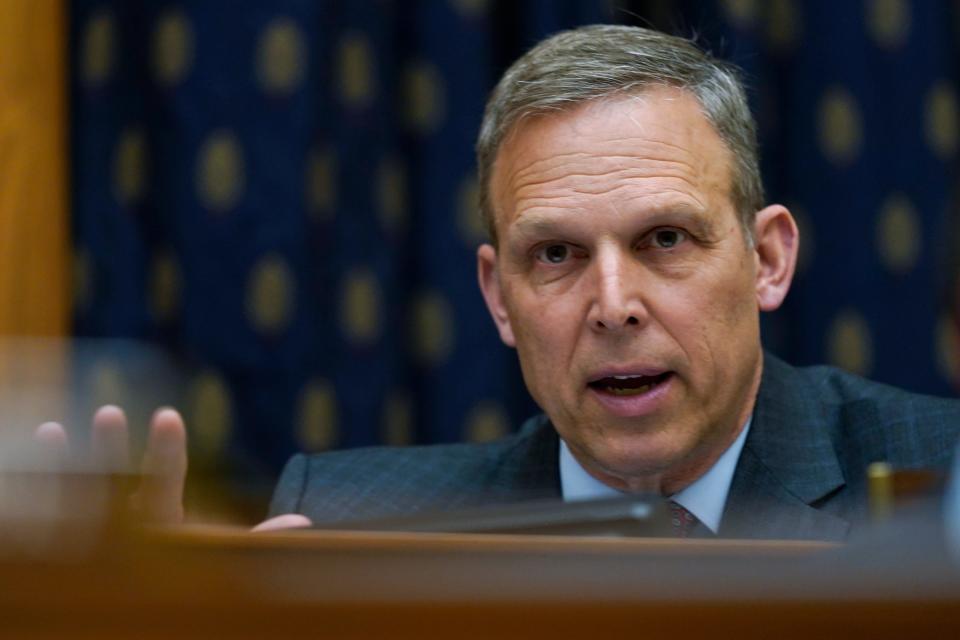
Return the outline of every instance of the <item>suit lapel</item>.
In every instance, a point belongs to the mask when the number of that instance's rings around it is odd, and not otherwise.
[[[727,537],[841,540],[847,536],[849,522],[815,508],[817,504],[844,487],[845,481],[830,434],[839,419],[835,409],[821,401],[811,387],[811,382],[798,371],[765,352],[763,374],[750,430],[731,485],[720,533]]]

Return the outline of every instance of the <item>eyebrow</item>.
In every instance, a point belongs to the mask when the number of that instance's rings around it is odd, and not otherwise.
[[[515,222],[514,227],[521,235],[539,235],[548,234],[561,227],[565,224],[567,219],[572,216],[587,215],[581,212],[562,216],[550,215],[546,215],[535,213],[529,213],[522,215],[520,219]]]
[[[643,215],[642,220],[643,225],[648,227],[669,226],[680,224],[688,226],[701,235],[710,235],[717,226],[714,218],[693,205],[685,203],[670,203]],[[559,215],[555,213],[545,214],[537,212],[529,212],[523,215],[514,224],[515,231],[523,236],[535,236],[550,235],[562,231],[572,217],[575,225],[578,218],[591,215],[588,211],[568,211]]]

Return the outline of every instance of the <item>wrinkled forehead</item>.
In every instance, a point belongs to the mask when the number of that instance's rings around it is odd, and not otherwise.
[[[675,87],[658,86],[638,93],[621,94],[575,105],[568,109],[526,117],[513,126],[501,145],[494,163],[490,186],[491,203],[499,228],[504,216],[510,213],[520,190],[539,180],[546,180],[563,172],[563,167],[579,166],[581,184],[588,183],[594,170],[598,176],[621,170],[624,176],[664,175],[685,183],[692,191],[724,195],[729,202],[732,195],[733,157],[705,114],[697,98],[689,92]]]

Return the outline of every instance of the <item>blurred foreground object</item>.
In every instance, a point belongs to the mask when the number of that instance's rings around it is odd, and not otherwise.
[[[123,538],[84,561],[63,563],[54,558],[32,563],[0,556],[0,609],[4,632],[16,638],[205,638],[214,637],[253,638],[295,636],[346,638],[508,638],[627,637],[642,628],[644,638],[855,638],[956,637],[960,632],[960,578],[948,565],[894,554],[863,556],[825,543],[663,540],[659,539],[589,539],[574,537],[321,531],[254,535],[226,529],[194,528],[145,532]]]
[[[113,543],[117,537],[128,534],[136,521],[130,507],[130,497],[137,484],[137,478],[126,474],[104,474],[80,471],[66,473],[3,470],[0,474],[0,556],[25,558],[66,559],[87,558]]]
[[[0,510],[0,530],[7,518],[21,519],[32,513],[44,521],[54,518],[85,518],[87,510],[98,513],[98,500],[64,498],[99,484],[116,485],[97,474],[123,477],[140,471],[146,481],[139,489],[138,518],[150,522],[170,522],[182,520],[186,447],[183,421],[175,411],[156,411],[162,407],[182,407],[200,425],[187,394],[190,366],[155,347],[127,340],[0,338],[0,479],[7,478]],[[191,512],[202,520],[250,525],[263,519],[266,499],[257,502],[222,481],[223,475],[200,454],[191,460],[195,470],[189,498]],[[37,425],[42,425],[40,441],[34,441]],[[32,492],[37,491],[36,504],[31,504]],[[55,474],[67,474],[73,479],[58,478]]]
[[[942,497],[945,481],[943,472],[932,469],[896,469],[886,462],[874,462],[867,469],[869,510],[873,523],[883,523],[905,508],[916,507],[917,503],[935,501]]]

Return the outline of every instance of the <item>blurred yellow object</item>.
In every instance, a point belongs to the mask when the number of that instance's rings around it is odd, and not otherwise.
[[[875,462],[870,464],[867,470],[868,484],[868,495],[869,507],[872,519],[876,522],[882,522],[888,520],[892,514],[894,503],[893,470],[891,466],[884,462]]]
[[[867,468],[868,492],[868,504],[871,517],[875,523],[882,523],[891,519],[900,508],[923,500],[933,500],[942,494],[945,482],[944,473],[931,469],[895,469],[887,462],[873,462]]]
[[[66,11],[61,0],[12,0],[4,3],[0,18],[0,335],[57,336],[67,332],[69,314],[68,275],[67,162],[65,46],[66,36]]]

